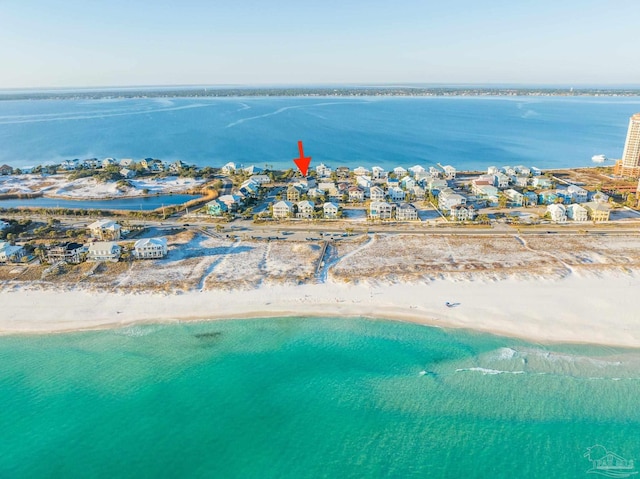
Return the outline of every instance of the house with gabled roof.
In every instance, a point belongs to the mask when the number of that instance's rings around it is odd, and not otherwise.
[[[567,206],[566,211],[567,217],[572,220],[578,222],[588,221],[588,213],[587,209],[580,204],[575,203]]]
[[[412,188],[416,185],[416,182],[414,178],[409,176],[406,176],[401,179],[400,184],[402,188],[406,190],[410,190]]]
[[[121,247],[116,243],[112,241],[99,241],[90,244],[87,254],[87,261],[101,261],[118,262],[121,254]]]
[[[167,255],[167,240],[163,237],[157,237],[153,238],[147,238],[141,239],[135,242],[133,252],[133,256],[138,259],[154,259],[161,258]]]
[[[391,200],[396,201],[403,201],[405,198],[405,191],[400,188],[401,187],[395,186],[394,187],[390,187],[387,192],[387,193]]]
[[[576,203],[583,203],[587,201],[588,197],[588,192],[587,190],[576,185],[569,185],[566,190],[570,196],[572,201]]]
[[[297,210],[296,217],[303,219],[312,219],[314,215],[315,205],[311,202],[307,200],[304,200],[297,203]]]
[[[348,188],[348,194],[350,203],[351,202],[363,202],[364,200],[365,192],[363,188],[354,185]]]
[[[455,221],[471,221],[475,218],[476,214],[475,208],[471,205],[466,205],[460,204],[452,207],[449,212],[451,219]]]
[[[396,219],[400,221],[413,221],[418,220],[418,212],[416,208],[413,204],[409,203],[400,203],[396,208]]]
[[[462,204],[466,204],[466,199],[464,196],[454,192],[454,191],[449,188],[444,188],[438,195],[438,205],[439,209],[445,211],[449,211],[453,206]]]
[[[369,206],[369,219],[390,219],[393,217],[394,207],[395,205],[389,203],[378,201],[372,201]]]
[[[371,200],[374,201],[382,201],[384,200],[386,195],[384,189],[378,186],[372,186],[369,191],[369,195]]]
[[[218,199],[214,199],[206,204],[205,207],[206,213],[212,216],[219,217],[223,215],[228,212],[228,208],[226,204]]]
[[[0,241],[0,263],[14,262],[18,262],[22,260],[26,256],[26,252],[23,246],[16,245],[12,245],[6,241]]]
[[[294,216],[294,206],[292,202],[282,200],[284,201],[279,201],[273,205],[272,214],[274,218],[288,218]]]
[[[103,241],[107,240],[118,241],[121,237],[121,228],[119,224],[111,220],[103,219],[105,220],[99,220],[92,223],[87,227],[91,236],[96,239]]]
[[[567,218],[566,213],[566,208],[563,204],[557,203],[547,205],[547,212],[549,213],[551,221],[557,222],[566,222]]]
[[[338,218],[339,208],[335,203],[331,202],[325,202],[323,205],[323,214],[324,218],[329,219],[334,219]]]
[[[46,253],[47,261],[52,264],[62,261],[72,264],[78,264],[83,261],[87,248],[82,244],[74,242],[65,242],[49,248]]]
[[[592,201],[583,204],[582,206],[586,208],[588,212],[590,219],[596,222],[604,222],[609,221],[610,217],[610,208],[609,204]]]

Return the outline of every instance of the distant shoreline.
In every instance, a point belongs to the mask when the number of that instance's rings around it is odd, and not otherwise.
[[[201,98],[205,97],[218,98],[259,97],[386,97],[518,97],[522,96],[545,97],[557,96],[562,97],[631,97],[640,96],[640,87],[584,88],[556,87],[431,87],[390,87],[212,87],[146,87],[80,89],[0,90],[0,100],[43,100],[118,99],[173,98]]]

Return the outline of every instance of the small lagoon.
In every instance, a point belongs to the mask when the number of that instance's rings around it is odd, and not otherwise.
[[[56,208],[79,209],[122,210],[132,210],[148,211],[167,206],[172,206],[182,204],[199,197],[195,195],[179,194],[174,195],[162,195],[142,197],[93,200],[62,199],[56,198],[42,197],[23,199],[12,199],[0,200],[0,208]]]

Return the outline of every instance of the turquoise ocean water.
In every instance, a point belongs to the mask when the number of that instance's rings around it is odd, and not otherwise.
[[[357,319],[282,318],[136,326],[111,330],[68,334],[0,337],[0,425],[0,477],[136,477],[410,478],[471,477],[565,478],[590,477],[591,463],[583,456],[587,448],[598,444],[626,459],[640,459],[640,352],[603,347],[530,344],[520,340],[392,322]]]
[[[298,155],[297,140],[304,140],[306,153],[313,157],[312,165],[324,162],[331,165],[405,167],[421,164],[426,167],[440,163],[453,165],[460,169],[484,169],[491,165],[499,166],[523,164],[540,168],[590,166],[592,155],[602,154],[618,159],[622,154],[629,117],[640,110],[640,97],[468,97],[438,98],[249,98],[227,99],[206,98],[79,100],[0,101],[0,162],[20,167],[66,159],[95,157],[179,159],[200,165],[221,166],[229,161],[263,167],[288,168],[293,166],[292,159]]]

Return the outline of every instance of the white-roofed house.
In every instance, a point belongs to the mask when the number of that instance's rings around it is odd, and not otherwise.
[[[232,212],[238,209],[242,202],[242,198],[238,195],[222,195],[217,199],[227,206],[228,211]]]
[[[399,178],[401,178],[407,175],[408,171],[404,168],[400,166],[399,166],[395,168],[394,167],[393,173]]]
[[[551,221],[557,222],[566,222],[567,218],[566,213],[566,208],[563,204],[557,203],[547,205],[547,212],[549,213]]]
[[[402,188],[406,190],[410,190],[412,188],[416,185],[416,183],[415,179],[409,176],[404,176],[401,180],[400,184]]]
[[[393,217],[394,205],[389,203],[377,201],[371,201],[369,208],[369,219],[390,219]]]
[[[134,245],[133,256],[138,259],[162,258],[167,255],[167,240],[163,237],[157,237],[153,238],[146,238],[136,241]]]
[[[574,221],[579,222],[588,221],[588,212],[586,208],[579,204],[575,203],[576,204],[571,204],[566,207],[566,213],[568,218]]]
[[[136,172],[127,168],[122,168],[119,172],[122,177],[126,179],[130,179],[135,177],[136,176]]]
[[[383,201],[385,198],[385,190],[378,186],[372,186],[369,192],[371,201]]]
[[[370,171],[365,168],[366,167],[359,166],[353,170],[355,176],[368,176],[370,175]]]
[[[414,177],[418,177],[425,174],[427,171],[425,168],[420,165],[413,165],[415,166],[409,168],[408,170]]]
[[[324,164],[322,163],[315,167],[316,174],[318,178],[326,178],[330,177],[332,173],[332,169]]]
[[[421,200],[425,198],[425,189],[419,185],[415,185],[414,187],[410,189],[411,194],[416,198],[416,199]]]
[[[571,185],[567,187],[567,192],[571,195],[571,199],[576,203],[583,203],[587,202],[588,196],[588,192],[587,190],[576,185]]]
[[[503,192],[505,196],[513,206],[523,206],[524,202],[524,195],[521,193],[513,189],[508,189]]]
[[[454,206],[462,204],[466,204],[466,198],[462,195],[456,193],[449,188],[443,188],[438,195],[438,208],[444,211],[448,211]]]
[[[109,240],[114,241],[121,239],[121,228],[119,224],[111,220],[104,220],[99,220],[89,225],[88,228],[91,236],[96,239],[103,241]]]
[[[329,219],[334,219],[338,218],[339,208],[335,203],[329,202],[325,202],[323,205],[323,212],[324,218]]]
[[[236,169],[236,164],[233,162],[227,162],[221,169],[222,173],[225,174],[231,174],[235,172],[237,168]]]
[[[468,206],[460,204],[452,207],[450,211],[450,216],[452,220],[457,221],[471,221],[475,218],[476,214],[475,208],[471,205]]]
[[[369,176],[357,176],[356,179],[356,184],[366,190],[367,190],[372,187],[372,178]]]
[[[378,166],[374,166],[371,171],[372,173],[372,179],[375,180],[381,180],[386,178],[387,177],[387,173],[383,168]]]
[[[396,201],[403,201],[405,198],[405,192],[400,187],[396,186],[389,188],[387,192],[391,200]]]
[[[444,165],[443,168],[445,174],[448,179],[452,179],[456,178],[456,168],[450,165]]]
[[[288,201],[279,201],[273,205],[272,214],[274,218],[288,218],[294,215],[294,206],[292,202]]]
[[[100,241],[92,243],[89,247],[87,255],[87,261],[105,261],[116,262],[119,260],[121,253],[121,247],[116,243],[112,241]]]
[[[303,219],[312,219],[314,214],[315,207],[314,203],[307,200],[304,200],[297,203],[297,210],[296,217]]]
[[[268,175],[264,174],[257,174],[259,175],[254,175],[249,178],[251,180],[260,185],[263,185],[268,184],[272,182],[271,178]]]
[[[0,263],[15,262],[21,261],[26,254],[24,247],[16,245],[12,245],[6,241],[0,241]]]

